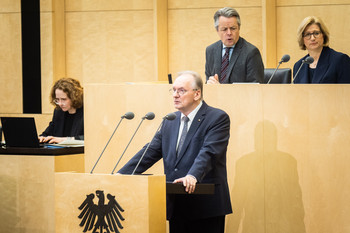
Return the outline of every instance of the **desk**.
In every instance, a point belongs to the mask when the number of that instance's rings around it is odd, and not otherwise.
[[[58,148],[53,150],[46,148],[29,148],[30,150],[23,148],[9,148],[0,150],[0,197],[1,203],[0,220],[0,226],[1,232],[11,232],[15,233],[19,232],[34,233],[51,233],[55,232],[54,205],[55,201],[54,184],[55,172],[84,172],[84,148],[72,148]],[[33,154],[27,154],[31,151]],[[26,150],[26,155],[23,150]],[[18,154],[13,153],[18,152]]]
[[[65,147],[49,148],[45,147],[39,148],[32,148],[12,147],[5,147],[7,148],[1,147],[0,150],[0,154],[8,154],[29,155],[50,155],[54,156],[65,155],[76,154],[80,154],[84,153],[84,146],[80,146],[82,147]]]

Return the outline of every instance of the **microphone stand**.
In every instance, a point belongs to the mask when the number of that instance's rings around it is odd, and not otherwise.
[[[278,65],[276,69],[275,69],[268,82],[266,83],[269,84],[275,74],[278,69],[280,65],[283,61],[281,60]]]
[[[92,174],[94,169],[95,169],[96,166],[103,154],[110,141],[115,133],[121,122],[124,118],[124,115],[120,120],[118,124],[114,130],[112,134],[104,148],[101,153],[98,159],[95,163],[91,171],[90,170],[90,174]]]
[[[135,172],[144,156],[152,142],[153,142],[153,140],[163,124],[166,119],[165,117],[164,117],[156,132],[151,141],[147,146],[138,162],[133,171],[131,175],[134,175]]]
[[[114,168],[111,173],[112,174],[113,174],[116,168],[120,161],[127,149],[135,135],[140,127],[145,118],[146,117],[143,117],[136,130],[132,136],[129,142],[123,152]]]
[[[305,63],[305,60],[303,60],[302,63],[297,71],[296,75],[293,77],[293,81],[292,84],[294,84],[294,81],[302,67]]]

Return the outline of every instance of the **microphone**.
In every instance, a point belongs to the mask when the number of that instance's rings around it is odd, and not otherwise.
[[[171,84],[172,84],[172,75],[170,74],[168,74],[168,83]]]
[[[268,84],[269,84],[275,74],[279,67],[281,63],[288,62],[290,60],[290,56],[287,54],[283,55],[283,56],[279,62],[277,67],[274,71],[269,80],[267,83]]]
[[[142,120],[146,119],[149,120],[153,120],[155,118],[155,114],[152,112],[148,112],[142,119]]]
[[[302,63],[297,71],[297,72],[293,79],[293,84],[294,82],[294,81],[296,78],[300,70],[304,64],[304,63],[309,64],[313,63],[314,62],[314,58],[310,56],[306,57],[303,61],[302,59]]]
[[[111,174],[113,174],[120,161],[124,155],[128,147],[133,139],[139,128],[144,120],[145,119],[149,120],[153,120],[155,118],[155,114],[153,112],[149,112],[143,117],[142,118],[142,119],[134,133],[131,138],[123,152],[112,171]]]
[[[168,114],[164,117],[163,118],[163,119],[170,120],[174,120],[176,118],[176,114],[174,113],[170,113]]]
[[[143,158],[148,149],[156,135],[158,133],[162,126],[165,120],[174,120],[176,118],[176,114],[174,113],[170,113],[165,116],[164,116],[162,121],[157,130],[151,141],[147,146],[138,162],[133,171],[131,175],[134,175],[135,172]]]
[[[95,169],[96,166],[103,154],[106,148],[113,136],[119,126],[121,122],[124,118],[130,120],[134,118],[134,113],[132,112],[128,112],[126,113],[122,116],[121,117],[121,118],[118,124],[114,130],[106,145],[105,146],[96,162],[95,163],[91,171],[89,172],[92,174],[94,169]]]

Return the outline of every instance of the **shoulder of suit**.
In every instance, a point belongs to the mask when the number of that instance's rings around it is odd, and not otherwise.
[[[220,40],[216,42],[211,44],[212,45],[207,46],[207,48],[205,49],[209,50],[214,49],[218,47],[221,47],[222,42],[220,41],[222,40]]]
[[[206,113],[210,114],[211,113],[216,113],[213,115],[217,116],[228,115],[224,110],[214,107],[210,106],[206,104],[203,104],[202,108],[203,107],[204,107],[206,112]]]

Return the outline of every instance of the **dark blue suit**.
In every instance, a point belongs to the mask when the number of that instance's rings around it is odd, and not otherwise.
[[[313,78],[309,77],[309,68],[307,64],[304,64],[300,70],[298,75],[294,81],[294,83],[350,83],[350,59],[348,55],[338,52],[328,47],[323,47],[320,57],[318,61],[317,66],[314,72]],[[302,62],[308,55],[307,55],[295,63],[293,70],[293,75],[294,77]]]
[[[230,124],[229,116],[223,111],[209,106],[203,101],[203,104],[197,113],[191,125],[182,148],[177,158],[176,153],[176,148],[180,122],[181,112],[176,112],[176,119],[172,121],[165,121],[161,129],[156,135],[136,172],[141,173],[145,171],[155,163],[162,158],[167,181],[171,182],[188,174],[194,175],[199,183],[215,183],[215,195],[195,195],[191,194],[181,195],[167,195],[167,219],[170,220],[179,216],[190,219],[200,219],[218,216],[223,216],[232,212],[229,191],[227,181],[226,158],[227,145],[229,140]],[[141,150],[118,172],[124,174],[130,174],[134,169],[140,157],[143,153],[146,147]]]

